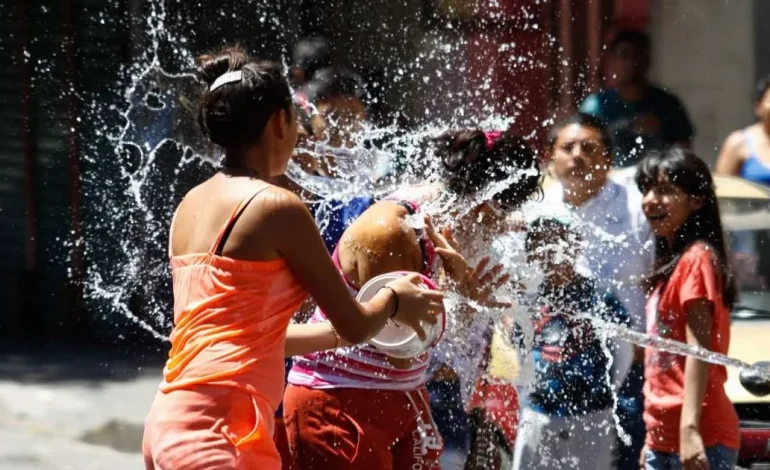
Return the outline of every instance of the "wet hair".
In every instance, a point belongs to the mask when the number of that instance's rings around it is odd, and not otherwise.
[[[600,118],[584,113],[576,113],[559,122],[551,128],[549,135],[549,147],[552,151],[561,131],[568,126],[575,124],[596,130],[600,135],[600,139],[607,153],[612,153],[612,140],[606,125]]]
[[[272,62],[252,60],[240,47],[226,47],[215,53],[201,56],[198,77],[205,87],[198,108],[198,121],[201,131],[213,142],[225,148],[237,148],[258,142],[271,116],[279,110],[285,110],[290,119],[292,103],[290,87],[280,65]],[[212,91],[209,89],[216,79],[226,73],[235,71],[242,71],[242,80],[222,85]]]
[[[525,240],[525,250],[529,252],[535,250],[542,237],[546,235],[558,234],[562,239],[567,240],[571,243],[580,241],[583,239],[570,221],[566,221],[562,218],[557,216],[540,216],[530,223],[527,230]]]
[[[292,55],[292,65],[303,70],[306,80],[312,79],[316,72],[321,69],[331,66],[332,62],[332,57],[329,43],[326,39],[319,37],[313,37],[300,40],[295,46]]]
[[[482,190],[492,183],[506,181],[509,177],[514,176],[508,187],[492,196],[494,200],[509,210],[515,210],[536,192],[540,191],[541,173],[537,154],[525,140],[506,130],[488,143],[487,134],[480,130],[448,131],[431,140],[432,148],[442,164],[444,181],[448,190],[462,196],[473,195]],[[516,176],[517,171],[523,172]]]
[[[644,194],[658,184],[660,175],[666,175],[671,183],[681,189],[685,194],[701,198],[703,204],[698,210],[693,211],[674,236],[673,246],[669,246],[665,239],[657,238],[655,267],[652,273],[646,280],[647,287],[652,288],[661,283],[666,283],[683,254],[696,243],[703,243],[716,255],[718,266],[721,272],[721,280],[723,291],[723,300],[726,307],[730,308],[736,300],[736,289],[727,253],[725,240],[713,178],[706,163],[691,151],[675,147],[662,152],[652,151],[639,164],[635,180],[640,191]]]
[[[758,81],[756,88],[755,100],[758,103],[763,100],[764,96],[770,89],[770,75],[767,75]]]
[[[643,31],[635,30],[619,30],[614,36],[608,46],[609,50],[614,51],[619,45],[629,43],[637,46],[645,53],[649,53],[651,47],[651,43],[649,35]]]
[[[344,96],[354,97],[363,101],[365,96],[365,90],[363,82],[360,76],[345,68],[328,67],[318,71],[310,81],[303,86],[301,91],[311,103],[317,104],[321,101],[335,97]]]

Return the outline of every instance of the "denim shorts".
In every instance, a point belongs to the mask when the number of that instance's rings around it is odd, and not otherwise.
[[[710,470],[731,470],[736,467],[738,456],[738,451],[721,445],[718,445],[705,448]],[[679,455],[675,453],[669,453],[647,450],[645,456],[645,470],[680,470],[682,467]]]

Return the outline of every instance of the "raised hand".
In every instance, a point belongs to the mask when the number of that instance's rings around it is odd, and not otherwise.
[[[499,264],[488,268],[490,260],[487,256],[479,262],[477,266],[471,267],[459,251],[459,246],[452,233],[448,228],[444,228],[441,234],[436,230],[430,218],[426,216],[425,221],[428,235],[434,243],[437,255],[441,257],[445,271],[457,292],[467,298],[485,307],[496,308],[506,308],[510,304],[494,301],[494,294],[499,288],[510,280],[510,275],[502,274],[503,266]]]

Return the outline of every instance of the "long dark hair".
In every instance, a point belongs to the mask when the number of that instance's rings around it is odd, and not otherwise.
[[[536,192],[541,190],[541,172],[537,154],[525,140],[509,131],[499,132],[484,132],[480,130],[447,131],[431,141],[435,155],[440,159],[443,169],[443,176],[447,189],[458,195],[471,195],[486,188],[489,184],[504,181],[517,172],[522,172],[508,187],[496,193],[492,198],[510,211],[516,209]]]
[[[721,274],[721,283],[723,290],[723,301],[726,307],[731,308],[736,299],[736,289],[727,254],[725,239],[713,179],[705,162],[692,152],[681,148],[673,148],[662,152],[652,152],[639,163],[635,180],[640,191],[644,194],[657,184],[661,175],[665,174],[671,183],[681,189],[685,194],[701,198],[703,203],[700,208],[692,212],[676,233],[671,247],[663,238],[656,238],[656,256],[654,272],[645,280],[648,287],[654,287],[661,283],[666,283],[683,254],[696,243],[703,243],[715,254]]]

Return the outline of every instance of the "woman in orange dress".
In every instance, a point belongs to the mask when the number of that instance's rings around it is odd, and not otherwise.
[[[199,125],[206,136],[224,149],[224,167],[214,176],[191,190],[180,204],[172,222],[169,249],[173,281],[175,326],[170,338],[172,346],[157,395],[145,423],[143,450],[146,469],[280,469],[281,461],[272,438],[274,413],[284,390],[284,357],[337,347],[341,342],[360,343],[375,335],[391,317],[425,335],[419,322],[436,323],[435,314],[443,311],[442,293],[417,288],[418,274],[393,281],[369,302],[359,304],[352,298],[325,247],[312,217],[298,196],[269,183],[284,172],[297,142],[297,125],[290,89],[279,64],[253,61],[240,49],[230,48],[203,58],[200,76],[206,86],[199,109]],[[290,318],[309,294],[329,315],[327,324],[289,325]]]

